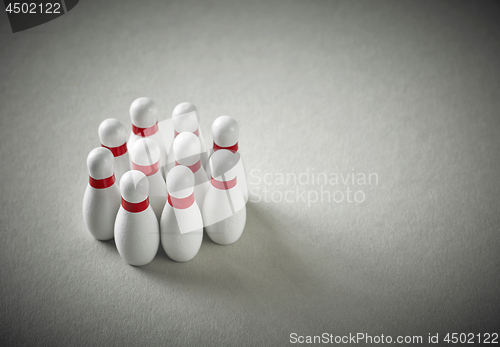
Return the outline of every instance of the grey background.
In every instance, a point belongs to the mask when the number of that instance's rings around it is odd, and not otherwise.
[[[0,249],[1,335],[2,343],[41,345],[187,345],[220,346],[288,345],[290,332],[298,335],[365,333],[376,335],[422,335],[451,332],[499,332],[500,294],[499,231],[500,125],[499,6],[493,2],[417,1],[281,1],[277,2],[185,1],[81,1],[71,12],[49,23],[14,35],[10,31],[5,13],[1,15],[0,39],[1,243]],[[86,156],[98,144],[97,127],[104,118],[116,117],[129,127],[128,105],[138,96],[148,96],[157,101],[164,121],[178,102],[189,101],[199,106],[204,137],[209,144],[211,122],[224,113],[237,119],[241,127],[240,148],[249,172],[267,173],[336,172],[378,173],[379,183],[362,187],[367,201],[356,203],[255,202],[248,204],[248,220],[242,238],[233,246],[219,247],[206,238],[196,259],[186,264],[173,263],[161,249],[152,264],[141,268],[130,267],[120,257],[113,242],[94,241],[83,225],[81,206],[87,181]],[[283,193],[297,188],[291,183],[267,185],[249,177],[254,193],[264,188]],[[318,191],[319,185],[299,186],[299,191]],[[327,186],[333,192],[346,186]]]

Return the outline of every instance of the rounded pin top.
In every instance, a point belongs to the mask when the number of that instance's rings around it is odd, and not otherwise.
[[[117,147],[123,145],[126,141],[127,137],[126,128],[121,122],[116,119],[112,118],[108,118],[101,123],[98,129],[99,138],[102,144],[108,147]]]
[[[192,103],[185,102],[176,106],[172,114],[172,118],[174,129],[177,133],[186,132],[195,132],[199,127],[199,119],[198,112],[196,108]]]
[[[146,97],[142,97],[133,101],[130,107],[130,113],[131,121],[136,127],[143,128],[147,128],[152,126],[157,123],[158,119],[158,109],[156,103],[151,99]]]
[[[148,138],[142,138],[135,141],[129,151],[129,154],[132,162],[138,165],[145,166],[152,165],[156,163],[160,160],[160,149],[158,145],[155,141]]]
[[[210,158],[210,163],[209,163],[213,177],[221,181],[228,181],[234,179],[236,176],[236,166],[240,159],[240,155],[238,152],[234,153],[228,150],[219,150],[214,152]]]
[[[89,174],[93,179],[104,179],[109,177],[113,175],[113,171],[114,157],[112,153],[109,149],[102,147],[97,147],[92,150],[89,154],[87,158],[87,163]]]
[[[239,127],[237,121],[231,117],[227,116],[220,116],[214,121],[212,125],[212,129],[213,139],[216,144],[221,147],[229,147],[234,146],[238,142],[239,132]]]
[[[148,196],[149,186],[149,182],[145,174],[136,170],[132,170],[125,173],[122,177],[120,181],[120,189],[122,197],[127,201],[131,203],[138,203],[144,201]]]
[[[196,106],[188,102],[183,102],[179,104],[174,108],[172,115],[173,118],[185,114],[193,112],[196,114],[198,122],[199,120],[199,115]]]
[[[176,137],[173,142],[173,149],[175,160],[180,164],[189,166],[195,164],[200,158],[201,145],[198,137],[194,134],[190,132],[183,132]]]
[[[194,190],[195,180],[194,175],[191,170],[187,167],[183,165],[179,165],[174,167],[168,172],[166,181],[167,189],[168,193],[172,196],[179,199],[188,197],[192,194]]]

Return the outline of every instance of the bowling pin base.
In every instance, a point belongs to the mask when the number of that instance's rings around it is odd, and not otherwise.
[[[116,216],[120,206],[120,193],[117,186],[114,183],[113,186],[103,189],[95,189],[89,186],[87,188],[84,195],[83,206],[83,217],[88,230],[95,239],[102,241],[113,239],[114,235],[114,225]]]
[[[164,249],[169,258],[177,262],[186,262],[192,260],[197,254],[201,246],[202,241],[203,237],[203,233],[202,229],[185,234],[168,234],[162,233],[161,237],[163,249]]]
[[[168,257],[177,262],[185,262],[191,260],[196,256],[201,246],[203,238],[203,223],[201,213],[196,203],[185,209],[175,209],[167,203],[162,214],[160,223],[161,239],[161,243]]]
[[[246,208],[243,208],[234,215],[230,217],[220,221],[216,223],[205,227],[207,234],[213,242],[222,245],[227,245],[235,243],[241,236],[245,226],[246,222]]]
[[[150,206],[146,210],[138,213],[131,213],[121,208],[118,212],[115,224],[115,229],[114,233],[116,246],[121,257],[129,264],[135,266],[142,266],[148,264],[153,260],[157,253],[160,241],[159,226],[153,211]]]

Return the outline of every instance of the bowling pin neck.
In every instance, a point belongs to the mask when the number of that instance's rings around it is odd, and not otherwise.
[[[194,130],[196,131],[192,131],[193,134],[199,137],[199,129]],[[174,130],[174,138],[175,138],[182,132],[178,132],[177,130]]]
[[[192,111],[185,113],[181,114],[177,114],[173,113],[172,117],[173,127],[175,131],[179,133],[186,132],[197,132],[199,128],[199,123],[196,112]]]
[[[212,127],[212,131],[213,139],[219,146],[224,147],[228,147],[233,146],[238,142],[239,134],[239,128],[238,124],[235,119],[228,116],[220,116],[213,122]]]
[[[218,146],[214,140],[213,147],[214,152],[218,150],[224,149],[227,150],[231,151],[232,153],[236,153],[238,150],[238,141],[235,145],[227,147]]]
[[[168,194],[168,202],[171,207],[178,209],[184,209],[188,208],[193,205],[195,201],[194,192],[192,194],[187,197],[183,198],[176,198]]]
[[[115,176],[113,173],[113,175],[107,178],[101,179],[95,179],[90,176],[89,177],[89,182],[90,186],[96,189],[104,189],[112,186],[115,182]]]
[[[140,128],[148,128],[153,126],[157,123],[158,119],[158,109],[156,103],[151,99],[146,97],[142,97],[137,99],[131,104],[130,109],[130,116],[132,124]]]
[[[220,150],[213,153],[210,159],[211,176],[217,180],[224,181],[229,181],[237,177],[238,173],[238,162],[240,157],[239,153],[233,153],[228,150]]]
[[[112,152],[114,157],[118,157],[121,156],[127,152],[127,145],[125,141],[122,145],[115,147],[110,147],[103,144],[101,144],[101,146],[108,149]]]
[[[218,180],[213,177],[212,176],[211,181],[212,186],[220,190],[228,190],[235,187],[237,183],[237,177],[235,177],[232,179],[227,181],[221,180],[223,181]]]
[[[99,138],[104,147],[109,148],[109,149],[122,146],[126,142],[127,134],[125,126],[121,122],[116,119],[112,118],[108,118],[101,123],[99,127],[98,132]]]
[[[181,165],[179,165],[174,167],[169,171],[166,182],[167,188],[169,195],[175,198],[179,199],[183,199],[193,194],[194,191],[195,179],[194,175],[188,167]]]
[[[158,122],[155,123],[155,124],[149,127],[145,128],[138,127],[133,124],[132,125],[132,132],[136,135],[142,137],[148,137],[153,135],[157,133],[158,131]]]
[[[98,180],[107,178],[113,175],[113,168],[114,158],[112,153],[109,149],[102,147],[97,147],[92,150],[89,154],[87,160],[87,164],[89,175],[94,179],[98,179]]]
[[[120,181],[120,187],[121,195],[126,201],[134,203],[138,203],[143,201],[148,198],[149,192],[149,181],[145,174],[137,170],[131,170],[124,173]]]
[[[134,162],[132,162],[132,169],[135,170],[140,171],[146,175],[147,176],[151,176],[158,172],[159,168],[159,161],[157,161],[157,162],[151,165],[139,165]]]
[[[183,165],[187,167],[194,173],[196,173],[201,167],[201,160],[198,160],[195,164],[191,165],[186,165],[177,161],[175,161],[175,165],[177,166],[179,165]]]
[[[138,213],[143,211],[147,209],[149,205],[149,197],[148,197],[144,200],[140,202],[136,203],[129,202],[122,197],[121,202],[122,207],[127,211],[133,213]]]

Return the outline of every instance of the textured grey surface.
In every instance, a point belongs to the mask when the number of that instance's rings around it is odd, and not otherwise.
[[[10,344],[55,345],[177,345],[230,346],[288,345],[290,333],[313,335],[325,332],[337,335],[360,332],[376,335],[423,335],[450,332],[498,332],[500,305],[500,202],[500,134],[500,35],[497,6],[493,2],[309,1],[251,2],[81,1],[71,12],[45,25],[13,35],[2,13],[0,43],[1,234],[0,259],[1,341]],[[98,144],[97,127],[106,117],[116,117],[129,127],[128,106],[139,95],[156,99],[164,121],[178,102],[191,101],[200,108],[202,131],[210,144],[210,124],[219,115],[228,114],[240,121],[240,146],[248,171],[257,170],[257,176],[307,172],[378,173],[378,184],[351,188],[364,190],[367,200],[361,203],[343,203],[255,202],[248,205],[248,222],[242,238],[232,246],[220,247],[205,239],[198,257],[186,264],[173,263],[161,249],[152,264],[142,268],[128,267],[120,257],[113,242],[97,242],[85,229],[80,208],[87,180],[86,155]],[[264,188],[283,193],[297,188],[292,184],[266,184],[250,178],[254,193]],[[300,192],[318,191],[319,185],[297,187]]]

